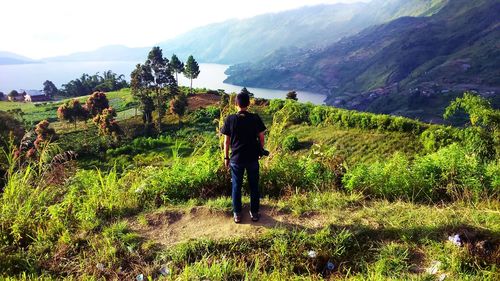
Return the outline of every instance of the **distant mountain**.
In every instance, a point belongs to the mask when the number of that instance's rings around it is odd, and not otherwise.
[[[441,8],[448,0],[374,0],[368,3],[340,4],[310,6],[288,11],[257,16],[249,19],[233,20],[201,27],[175,38],[158,44],[168,53],[175,53],[182,57],[186,57],[191,54],[205,62],[232,64],[257,60],[283,47],[316,48],[324,47],[346,36],[352,35],[371,25],[382,23],[401,16],[414,15],[430,15]]]
[[[174,52],[183,60],[192,54],[199,62],[206,62],[232,64],[258,60],[281,48],[288,47],[311,48],[319,48],[327,46],[344,37],[352,35],[371,25],[383,23],[401,16],[416,15],[429,15],[440,9],[449,0],[374,0],[368,3],[338,4],[309,6],[287,11],[262,15],[246,19],[239,20],[235,19],[200,27],[172,39],[158,43],[167,57]],[[107,46],[91,52],[84,52],[63,56],[43,59],[47,61],[136,60],[144,60],[150,48],[129,48],[122,46]]]
[[[23,56],[10,52],[0,51],[0,65],[17,64],[24,64],[33,63],[37,62],[37,61],[27,57]]]
[[[225,82],[246,86],[315,91],[328,94],[327,104],[354,109],[396,114],[436,121],[441,121],[442,110],[447,103],[458,94],[468,89],[474,89],[494,99],[495,104],[499,104],[500,76],[500,19],[498,15],[500,8],[500,0],[454,0],[449,2],[437,13],[428,17],[403,17],[388,23],[368,28],[356,35],[346,38],[322,50],[282,49],[256,63],[236,65],[228,70],[229,77]]]
[[[80,52],[64,56],[61,56],[45,58],[42,60],[48,62],[73,61],[144,61],[146,58],[148,53],[151,48],[147,47],[143,48],[130,48],[125,46],[119,45],[109,45],[111,46],[106,46],[93,51],[84,52]]]

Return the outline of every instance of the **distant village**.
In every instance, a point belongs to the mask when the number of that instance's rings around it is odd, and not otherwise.
[[[44,91],[40,90],[14,90],[7,94],[5,94],[0,92],[0,101],[5,100],[15,102],[42,102],[51,101],[51,97],[48,96]]]

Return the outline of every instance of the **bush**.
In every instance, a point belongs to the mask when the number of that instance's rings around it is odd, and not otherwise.
[[[478,200],[480,195],[485,192],[489,193],[490,189],[483,178],[484,172],[484,165],[481,163],[476,155],[468,153],[467,150],[457,144],[453,144],[449,146],[441,149],[434,153],[416,159],[413,168],[414,177],[419,180],[418,184],[421,188],[432,199],[457,199],[462,198]]]
[[[484,195],[498,195],[498,177],[495,173],[500,169],[496,164],[484,165],[476,155],[470,153],[455,143],[434,153],[417,158],[412,164],[403,154],[396,154],[386,162],[377,162],[370,165],[360,165],[347,172],[342,181],[347,190],[358,190],[373,196],[392,199],[401,198],[424,201],[465,199],[477,201]],[[485,168],[488,172],[489,180],[484,178]]]
[[[346,189],[350,191],[358,190],[367,194],[385,198],[394,199],[399,197],[409,199],[411,199],[413,184],[413,177],[410,170],[410,164],[408,158],[402,154],[396,153],[393,157],[386,162],[379,162],[369,165],[360,165],[349,171],[345,175],[342,181]]]
[[[276,156],[266,165],[261,168],[260,182],[260,186],[265,187],[262,191],[262,196],[278,196],[292,192],[297,193],[313,190],[323,190],[331,188],[335,185],[336,175],[326,164],[322,159],[316,159],[311,157],[303,156],[297,161],[296,157],[287,154]]]
[[[283,141],[281,146],[283,150],[283,151],[287,152],[296,151],[299,147],[299,143],[298,139],[296,135],[290,135],[286,137],[285,137]]]
[[[272,99],[271,101],[270,99],[269,107],[268,105],[267,111],[269,114],[273,114],[277,112],[283,108],[285,104],[285,100],[279,99]]]
[[[434,152],[441,148],[449,145],[457,140],[455,136],[455,132],[452,127],[435,126],[431,126],[420,135],[420,140],[422,144],[426,151],[430,152]]]

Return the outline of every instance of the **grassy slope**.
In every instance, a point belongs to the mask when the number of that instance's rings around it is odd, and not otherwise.
[[[159,209],[148,208],[139,214],[119,215],[106,218],[98,229],[71,238],[62,236],[54,248],[63,258],[56,255],[49,259],[51,271],[45,273],[48,279],[63,272],[74,275],[78,278],[108,278],[131,279],[140,274],[162,279],[256,280],[273,279],[317,280],[323,278],[335,278],[351,280],[399,280],[404,279],[435,280],[424,271],[436,260],[442,263],[439,274],[445,273],[450,280],[496,280],[499,276],[498,269],[491,265],[498,261],[484,263],[476,244],[486,240],[498,241],[500,237],[500,206],[497,200],[487,199],[480,203],[455,202],[430,205],[399,201],[370,200],[359,194],[333,190],[319,193],[312,191],[278,198],[265,198],[263,205],[280,213],[285,222],[263,226],[251,237],[236,237],[230,233],[222,240],[209,237],[189,237],[189,233],[175,239],[179,243],[168,247],[160,244],[161,236],[146,236],[146,231],[164,226],[168,230],[175,229],[168,216],[160,220],[147,220],[159,213],[178,214],[191,214],[196,222],[219,215],[228,219],[212,227],[231,230],[236,227],[227,215],[231,205],[229,197],[206,200],[196,199],[181,203],[167,203]],[[412,135],[330,127],[315,127],[304,125],[291,126],[290,133],[296,134],[303,145],[297,156],[308,154],[312,143],[337,147],[337,151],[350,163],[369,162],[387,157],[399,150],[410,156],[420,152],[419,143]],[[214,129],[210,121],[205,124],[192,123],[185,117],[183,127],[178,127],[176,118],[169,116],[166,120],[172,140],[188,140],[202,132],[213,133]],[[172,164],[171,148],[176,144],[171,143],[144,152],[150,159],[142,164],[148,166],[159,164],[167,167]],[[134,168],[126,178],[105,177],[103,185],[109,188],[118,188],[118,180],[134,186],[147,168]],[[470,234],[470,243],[465,247],[456,247],[446,240],[453,233]],[[193,205],[213,210],[209,217],[193,215]],[[266,114],[264,108],[256,107],[267,125],[271,125],[271,116]],[[129,99],[125,93],[111,93],[110,99]],[[62,136],[76,134],[73,138],[82,138],[82,125],[76,130]],[[332,272],[323,271],[328,259],[336,265]],[[160,268],[168,268],[171,273],[164,278],[160,275]],[[317,251],[318,257],[314,259],[306,257],[310,250]],[[139,120],[129,119],[121,124],[136,124]],[[39,273],[33,273],[33,279],[39,278]],[[309,226],[313,220],[317,227]]]

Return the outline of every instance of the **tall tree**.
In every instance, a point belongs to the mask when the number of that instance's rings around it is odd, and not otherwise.
[[[170,63],[172,69],[175,73],[176,76],[175,77],[178,84],[178,73],[182,73],[184,70],[184,63],[179,60],[178,58],[174,53],[171,58]]]
[[[135,69],[131,72],[131,92],[135,100],[137,100],[140,104],[140,108],[143,114],[143,121],[146,126],[152,123],[152,114],[154,110],[154,104],[150,92],[149,86],[149,82],[153,79],[149,68],[144,65],[137,64]]]
[[[59,91],[55,85],[54,85],[52,81],[48,80],[46,80],[43,84],[44,87],[43,90],[47,96],[52,97],[56,95]]]
[[[190,55],[187,60],[185,66],[184,70],[184,74],[186,78],[190,79],[190,92],[192,95],[193,91],[192,84],[193,79],[196,79],[200,73],[199,65],[198,64],[192,55]]]
[[[168,59],[164,58],[162,51],[159,47],[153,47],[149,53],[148,58],[145,63],[145,66],[150,69],[150,72],[153,79],[148,81],[153,94],[153,99],[157,112],[157,128],[160,133],[162,130],[162,118],[165,116],[168,99],[178,94],[177,82],[173,76]]]
[[[5,96],[3,92],[0,91],[0,99],[1,101],[4,97]]]

